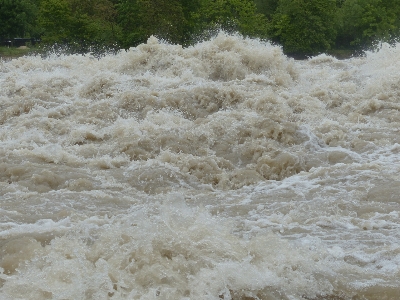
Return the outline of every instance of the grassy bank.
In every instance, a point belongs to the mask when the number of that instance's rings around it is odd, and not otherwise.
[[[20,57],[29,54],[32,50],[33,49],[27,48],[23,48],[7,47],[4,46],[0,47],[0,58],[6,59],[10,59]]]

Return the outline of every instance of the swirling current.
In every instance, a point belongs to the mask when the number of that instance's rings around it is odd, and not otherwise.
[[[137,47],[96,58],[91,55],[70,55],[28,56],[0,62],[0,299],[296,299],[400,299],[400,45],[383,45],[377,52],[366,52],[365,56],[341,60],[324,54],[300,61],[285,56],[280,47],[257,40],[221,33],[215,37],[186,48],[161,42],[154,37]]]

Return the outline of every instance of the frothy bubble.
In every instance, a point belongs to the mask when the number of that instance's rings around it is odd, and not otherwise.
[[[369,52],[363,57],[340,60],[324,54],[301,61],[285,57],[280,47],[261,41],[219,32],[215,37],[189,47],[167,44],[154,37],[138,47],[102,56],[56,54],[45,57],[33,56],[0,62],[0,298],[9,299],[354,299],[397,299],[400,292],[398,278],[400,268],[399,243],[399,148],[400,46],[383,45],[379,52]]]

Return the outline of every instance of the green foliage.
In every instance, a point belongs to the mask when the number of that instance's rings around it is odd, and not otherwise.
[[[126,47],[134,45],[146,41],[149,36],[155,35],[171,42],[182,42],[184,27],[187,23],[181,3],[177,0],[123,0],[117,5],[118,17],[118,23],[124,31],[123,44]]]
[[[43,39],[45,41],[55,42],[59,42],[70,37],[71,33],[71,21],[72,17],[71,9],[68,2],[63,0],[47,0],[42,2],[40,8],[40,16],[39,21],[41,25],[44,30]]]
[[[38,11],[36,1],[22,0],[0,0],[0,37],[9,38],[20,37],[24,37],[28,36],[33,37],[39,34],[39,30],[37,26],[36,21]]]
[[[94,5],[86,1],[70,0],[41,0],[40,15],[39,21],[43,29],[43,41],[49,43],[79,41],[77,42],[111,44],[116,41],[120,32],[119,28],[115,25],[114,20],[116,13],[113,3],[107,0],[98,0]]]
[[[391,40],[399,35],[400,25],[399,17],[400,11],[400,2],[395,0],[345,0],[338,12],[337,18],[340,22],[338,37],[338,46],[343,48],[350,47],[356,48],[369,46],[376,41],[387,42]]]
[[[282,44],[285,51],[291,53],[314,54],[329,50],[334,43],[336,35],[335,24],[336,0],[279,0],[277,9],[270,24],[269,31],[270,36],[276,41]]]
[[[257,10],[258,12],[263,14],[269,19],[271,19],[273,16],[278,6],[278,4],[279,0],[255,0],[254,2],[257,8]]]
[[[217,28],[223,29],[227,31],[238,31],[244,35],[264,37],[266,33],[266,21],[265,16],[257,12],[257,8],[254,2],[250,0],[201,0],[199,10],[191,15],[197,24],[196,31],[200,32]]]
[[[180,0],[182,7],[185,23],[181,24],[182,28],[182,44],[186,46],[192,43],[193,42],[194,34],[196,31],[198,27],[197,19],[194,17],[199,10],[201,6],[201,0]]]
[[[332,49],[351,50],[369,47],[377,41],[393,41],[400,36],[400,0],[394,0],[95,0],[0,0],[0,38],[27,37],[41,37],[44,43],[74,44],[83,45],[119,45],[126,48],[145,42],[151,34],[173,43],[188,45],[196,41],[200,37],[204,38],[213,35],[218,30],[229,32],[238,32],[245,36],[267,38],[282,45],[285,52],[307,55],[311,55]]]

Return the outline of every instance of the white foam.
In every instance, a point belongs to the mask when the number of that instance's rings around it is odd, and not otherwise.
[[[398,295],[399,247],[399,124],[399,45],[382,45],[380,51],[358,58],[340,60],[324,54],[301,62],[287,58],[279,47],[266,42],[221,33],[215,37],[187,48],[166,44],[152,37],[146,44],[98,59],[85,55],[26,57],[0,63],[0,229],[0,297],[7,299],[243,299],[321,299],[325,297],[377,299],[377,295],[391,299]]]

